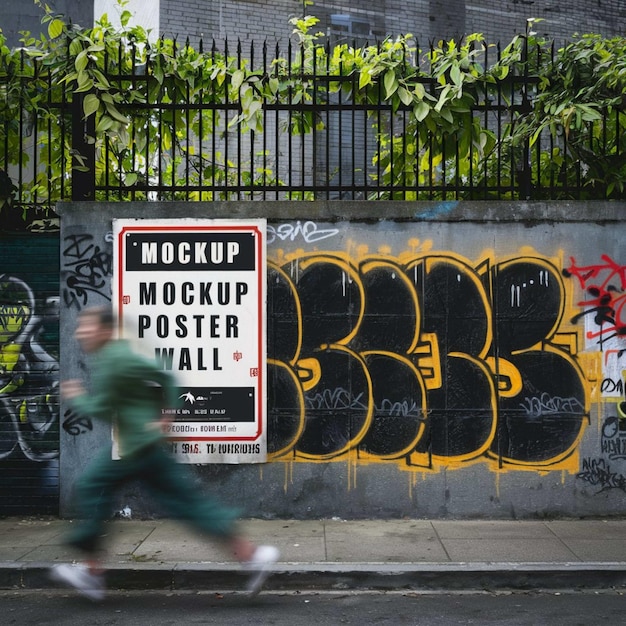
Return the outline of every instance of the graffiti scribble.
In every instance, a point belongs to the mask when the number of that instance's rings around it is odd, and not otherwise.
[[[74,307],[80,309],[87,304],[89,292],[96,293],[110,300],[110,296],[107,292],[108,278],[112,273],[112,256],[110,252],[102,249],[98,246],[93,244],[93,236],[88,234],[72,235],[65,237],[65,247],[62,252],[63,262],[62,276],[65,280],[65,288],[63,292],[64,301],[68,307]]]
[[[386,399],[381,402],[380,406],[375,406],[375,412],[378,414],[382,414],[390,416],[407,417],[414,417],[423,418],[423,412],[422,407],[415,402],[410,402],[405,401],[401,402]]]
[[[577,478],[590,483],[591,485],[600,487],[599,493],[612,489],[617,489],[626,492],[626,475],[611,471],[610,465],[603,459],[592,459],[588,458],[583,460],[583,470],[577,474]]]
[[[322,392],[306,396],[306,406],[310,408],[322,409],[363,409],[367,410],[367,404],[364,404],[362,400],[364,393],[359,393],[356,397],[352,397],[351,393],[344,389],[338,389],[332,390],[326,389]]]
[[[277,239],[294,241],[300,236],[307,243],[314,243],[334,236],[338,233],[338,229],[320,229],[313,221],[307,221],[303,223],[298,221],[294,224],[285,223],[275,227],[271,225],[267,225],[267,244],[271,244]]]
[[[600,327],[600,331],[588,331],[586,336],[590,339],[597,339],[600,345],[612,338],[618,336],[626,336],[626,266],[617,264],[607,255],[601,255],[602,263],[586,266],[577,266],[574,258],[570,256],[570,266],[562,271],[565,276],[577,278],[581,288],[586,292],[587,298],[577,304],[586,309],[572,318],[573,324],[586,315],[593,315],[594,322]]]
[[[79,415],[70,410],[67,410],[64,415],[64,420],[62,426],[66,433],[72,436],[77,436],[93,430],[93,425],[91,419],[87,417]]]
[[[626,459],[626,426],[621,419],[615,416],[607,417],[602,427],[601,448],[601,452],[611,460],[619,460]]]
[[[576,397],[568,398],[553,396],[544,392],[538,397],[526,397],[523,403],[520,403],[520,407],[524,409],[529,417],[537,418],[549,415],[576,414],[584,413],[585,409],[583,404]]]
[[[602,453],[607,455],[610,460],[622,460],[626,459],[626,439],[621,438],[610,440],[602,440],[601,445],[601,449]]]
[[[620,379],[619,380],[615,380],[609,377],[605,377],[602,381],[600,391],[601,389],[601,393],[613,393],[624,394],[624,381]]]

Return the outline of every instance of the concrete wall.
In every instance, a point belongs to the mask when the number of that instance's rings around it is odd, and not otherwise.
[[[284,518],[383,517],[534,518],[625,515],[626,425],[618,419],[617,403],[624,400],[626,270],[623,248],[626,207],[611,203],[341,203],[131,203],[61,206],[61,371],[65,377],[85,374],[85,362],[71,336],[78,310],[110,298],[112,218],[263,217],[268,218],[268,444],[271,460],[261,465],[194,467],[198,489],[210,488],[227,502],[243,507],[247,516]],[[88,420],[61,434],[61,513],[69,516],[72,484],[93,451],[108,442],[108,430]],[[135,515],[160,514],[136,484],[120,492],[119,507],[129,506]],[[84,271],[76,270],[79,257]]]

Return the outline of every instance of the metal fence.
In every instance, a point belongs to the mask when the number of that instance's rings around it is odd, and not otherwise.
[[[411,107],[386,100],[381,80],[367,87],[366,100],[356,101],[358,75],[315,62],[306,72],[290,60],[303,52],[292,45],[284,51],[265,44],[259,49],[253,44],[244,52],[240,43],[232,54],[212,44],[207,56],[235,59],[238,68],[254,69],[260,81],[280,76],[274,58],[284,58],[280,80],[306,83],[306,98],[295,88],[278,97],[263,98],[259,128],[230,123],[242,110],[242,102],[212,88],[189,93],[165,79],[155,81],[155,67],[145,63],[124,63],[110,54],[105,67],[106,80],[121,93],[131,90],[143,96],[131,105],[120,105],[120,110],[129,120],[125,142],[112,141],[96,128],[97,116],[83,117],[84,93],[69,93],[54,82],[45,63],[21,53],[21,66],[6,68],[0,77],[0,93],[8,107],[9,99],[28,93],[27,82],[37,80],[46,94],[34,108],[25,98],[18,115],[0,124],[0,199],[9,197],[16,208],[48,208],[62,200],[315,200],[350,199],[443,200],[624,198],[622,187],[593,184],[588,163],[572,150],[567,135],[543,133],[532,145],[527,141],[517,145],[507,143],[512,128],[533,109],[538,80],[527,64],[524,71],[485,85],[481,98],[465,113],[467,125],[478,124],[493,136],[493,145],[485,155],[473,144],[461,151],[463,128],[453,133],[418,122]],[[586,148],[597,160],[619,158],[624,112],[616,106],[590,125]],[[416,79],[430,93],[437,93],[438,84],[427,74]],[[21,75],[20,94],[9,94],[9,77]],[[485,67],[500,54],[498,48],[486,49],[482,61]],[[406,52],[406,63],[419,63],[419,56]],[[185,54],[185,46],[174,46],[174,54]]]

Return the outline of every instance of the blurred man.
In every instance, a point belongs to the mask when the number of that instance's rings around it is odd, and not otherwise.
[[[248,585],[248,593],[257,594],[279,556],[277,548],[270,546],[256,546],[238,533],[235,511],[225,508],[209,495],[198,493],[188,472],[171,457],[164,447],[162,407],[175,407],[178,402],[172,376],[158,368],[156,364],[133,352],[127,341],[114,339],[114,321],[112,311],[104,307],[85,309],[79,317],[75,336],[84,351],[93,356],[91,388],[89,394],[79,380],[69,380],[61,383],[61,393],[74,412],[111,422],[118,442],[120,459],[113,460],[110,447],[103,450],[89,465],[77,484],[76,503],[80,518],[67,539],[67,543],[84,553],[84,564],[74,565],[64,564],[53,567],[52,574],[54,579],[68,584],[93,600],[103,599],[105,590],[103,571],[100,559],[103,524],[111,516],[115,490],[126,482],[138,479],[144,482],[173,517],[183,520],[200,532],[211,536],[227,545],[237,559],[253,572]]]

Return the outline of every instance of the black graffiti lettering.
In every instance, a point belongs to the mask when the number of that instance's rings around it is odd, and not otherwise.
[[[93,426],[92,421],[89,417],[78,415],[70,410],[67,410],[64,414],[64,420],[62,426],[66,433],[72,436],[78,436],[93,430]]]
[[[112,271],[112,253],[108,250],[104,250],[93,243],[93,236],[88,234],[66,236],[64,240],[65,246],[62,251],[62,264],[61,275],[65,282],[63,296],[66,306],[80,309],[87,304],[89,293],[95,293],[110,300],[110,296],[107,289]]]
[[[268,407],[272,408],[268,411],[267,422],[268,437],[267,442],[267,450],[269,455],[279,455],[289,452],[299,437],[303,425],[304,411],[304,402],[302,398],[300,383],[290,365],[274,358],[268,358],[267,367],[267,381]]]
[[[626,438],[603,439],[601,441],[601,452],[611,460],[626,459]]]
[[[352,445],[357,445],[366,433],[371,423],[373,407],[371,382],[367,375],[367,369],[363,360],[351,350],[337,345],[327,349],[318,355],[319,371],[316,384],[306,393],[304,400],[307,419],[302,433],[297,442],[298,448],[303,454],[329,458],[340,454]]]
[[[425,435],[417,444],[416,451],[444,459],[455,458],[461,459],[485,453],[492,442],[496,427],[495,388],[491,374],[481,361],[490,343],[490,312],[487,294],[478,274],[468,263],[445,255],[426,257],[408,266],[405,273],[411,278],[418,296],[421,315],[422,330],[436,337],[439,355],[437,367],[440,372],[441,382],[426,388],[426,404],[428,411]],[[471,422],[466,416],[472,415]]]
[[[607,463],[605,459],[593,459],[587,458],[583,460],[582,471],[577,474],[577,478],[589,483],[594,486],[600,487],[599,492],[616,489],[626,492],[626,476],[611,470],[611,466]]]
[[[600,449],[603,455],[610,460],[626,459],[626,424],[616,416],[610,416],[605,419],[602,428],[602,434],[600,442]]]
[[[588,338],[596,338],[601,350],[609,339],[626,335],[626,320],[623,315],[626,308],[626,268],[615,261],[606,254],[601,254],[601,263],[585,266],[578,266],[575,259],[571,257],[569,266],[563,269],[564,276],[577,278],[580,286],[585,292],[587,299],[577,303],[584,310],[572,318],[572,322],[576,322],[585,316],[591,314],[599,330],[589,332]]]
[[[494,336],[497,342],[499,355],[519,371],[520,390],[513,396],[505,393],[499,401],[498,429],[491,450],[502,463],[529,462],[548,465],[552,460],[573,450],[586,423],[587,403],[582,376],[570,354],[550,345],[564,306],[562,296],[564,290],[560,273],[552,264],[535,258],[522,258],[499,264],[492,270],[495,299]]]
[[[390,257],[369,256],[357,266],[335,252],[300,253],[280,267],[269,264],[268,292],[270,364],[268,449],[279,456],[292,452],[296,457],[326,459],[338,457],[352,449],[386,460],[407,458],[407,465],[423,466],[432,457],[439,462],[472,460],[480,457],[497,459],[500,465],[533,464],[542,469],[568,457],[588,422],[588,400],[583,377],[574,352],[563,349],[556,339],[563,314],[565,289],[560,271],[550,262],[539,257],[519,257],[492,266],[484,261],[475,266],[455,255],[429,254],[400,262]]]
[[[611,307],[605,306],[597,306],[579,313],[572,317],[572,323],[576,323],[581,319],[588,315],[593,315],[594,322],[598,325],[601,326],[606,323],[610,324],[614,324],[615,320],[613,316],[613,311]]]
[[[624,392],[624,380],[620,379],[616,381],[610,378],[603,378],[601,385],[601,393],[617,393],[623,396]]]
[[[372,423],[359,446],[359,451],[381,458],[397,458],[409,454],[416,446],[424,431],[426,419],[426,397],[424,384],[419,372],[408,360],[382,352],[369,352],[364,356],[372,381],[374,405]]]

